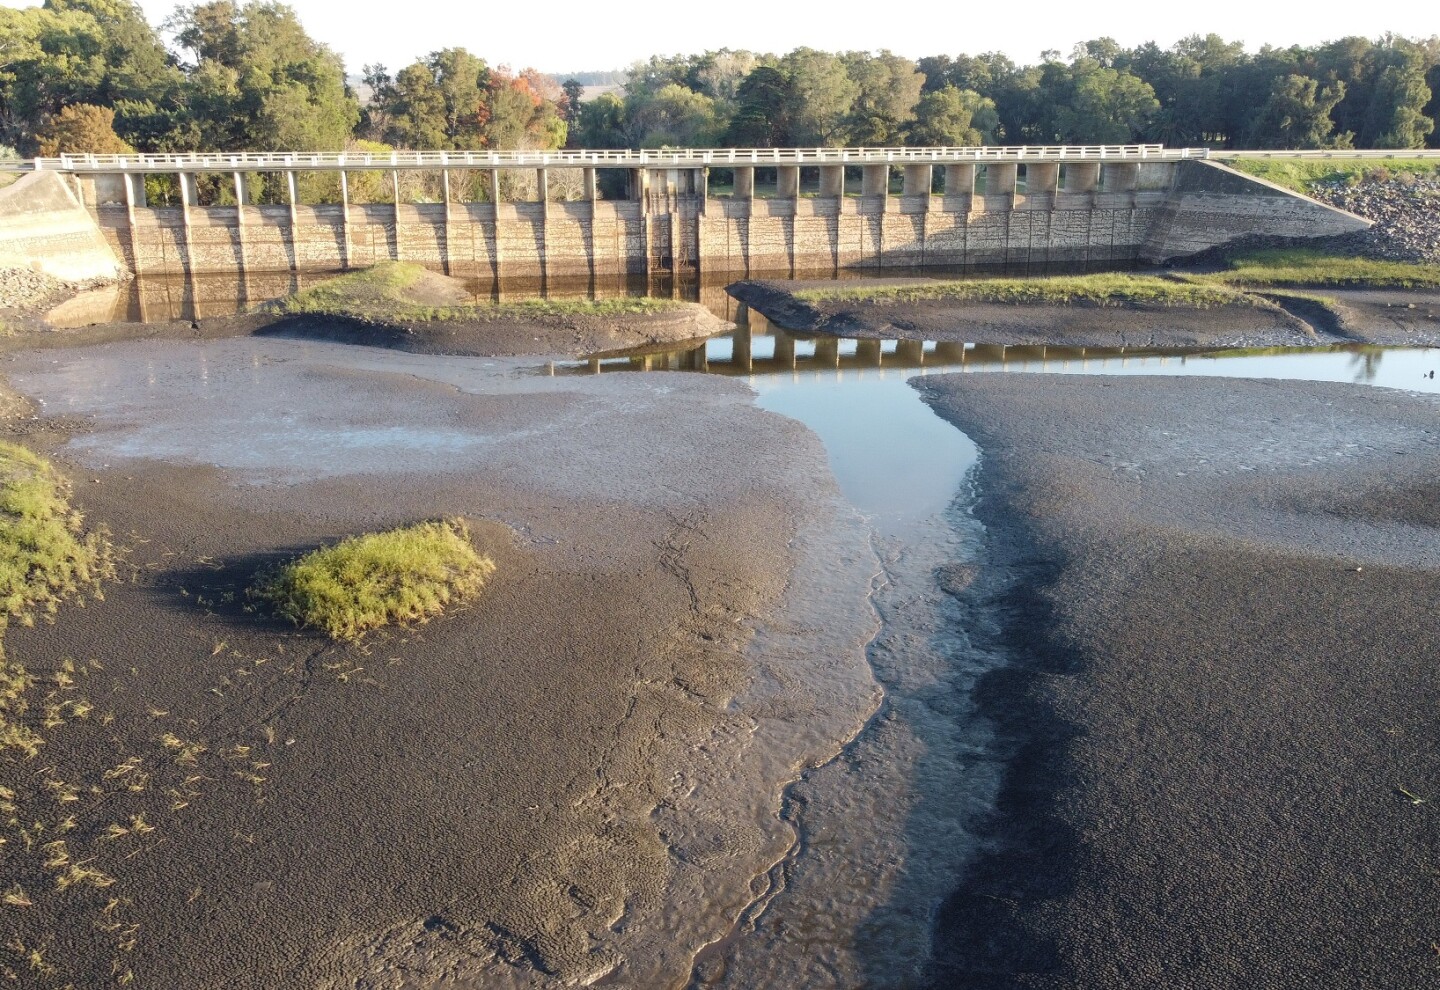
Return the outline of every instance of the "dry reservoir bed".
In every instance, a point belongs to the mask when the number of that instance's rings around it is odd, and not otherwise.
[[[4,367],[13,388],[44,403],[27,439],[69,468],[89,522],[107,525],[126,553],[103,603],[64,610],[55,625],[12,631],[7,649],[42,675],[70,657],[89,671],[81,688],[107,718],[70,722],[49,732],[41,761],[77,784],[101,786],[114,766],[138,758],[145,786],[54,808],[37,796],[27,815],[78,818],[72,848],[92,854],[117,880],[107,891],[68,891],[23,914],[17,938],[44,946],[51,985],[96,985],[122,964],[148,985],[188,987],[558,985],[605,978],[621,986],[660,987],[688,981],[694,952],[723,933],[794,838],[777,816],[783,782],[835,754],[878,702],[864,650],[878,623],[868,600],[877,566],[864,525],[838,494],[817,438],[790,420],[755,410],[745,385],[704,376],[545,378],[498,360],[429,357],[319,343],[233,338],[193,343],[135,342],[14,356]],[[412,632],[378,634],[359,647],[335,645],[252,612],[245,591],[262,565],[348,534],[446,515],[466,516],[499,569],[474,605]],[[141,813],[154,831],[109,843],[98,837],[105,824]],[[181,766],[172,739],[205,747]]]

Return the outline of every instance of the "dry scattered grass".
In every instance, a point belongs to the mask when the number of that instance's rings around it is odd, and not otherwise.
[[[334,639],[357,639],[367,631],[392,623],[421,623],[440,613],[447,605],[477,592],[495,569],[492,561],[475,552],[466,526],[460,519],[422,523],[385,532],[357,536],[307,554],[263,578],[254,593],[274,607],[278,613],[301,625],[322,629]]]
[[[82,533],[83,517],[69,505],[69,482],[44,459],[15,444],[0,442],[0,638],[12,620],[29,625],[37,613],[50,616],[65,599],[101,598],[100,580],[113,570],[111,552],[103,533]],[[28,695],[36,680],[24,667],[6,658],[0,641],[0,752],[15,751],[29,757],[37,755],[43,740],[24,717],[30,706]],[[42,725],[53,728],[67,716],[84,717],[90,710],[88,701],[75,700],[53,704],[45,710]],[[54,674],[56,688],[65,689],[73,686],[73,663]]]

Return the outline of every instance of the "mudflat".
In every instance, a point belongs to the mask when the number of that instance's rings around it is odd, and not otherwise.
[[[876,690],[862,651],[876,624],[866,602],[875,565],[861,522],[837,493],[818,440],[794,422],[755,410],[743,385],[705,376],[550,378],[525,362],[425,356],[329,343],[240,338],[142,341],[10,353],[3,368],[12,387],[38,404],[13,406],[8,432],[68,470],[89,525],[108,527],[123,554],[104,601],[65,607],[52,623],[9,632],[6,650],[38,676],[37,692],[88,700],[92,713],[47,726],[40,758],[6,770],[28,820],[64,831],[70,852],[114,878],[109,887],[56,890],[39,851],[8,844],[3,888],[21,884],[33,904],[14,912],[13,941],[43,953],[39,965],[12,948],[0,960],[30,986],[99,985],[132,972],[136,985],[204,988],[562,986],[600,978],[654,988],[686,983],[695,951],[724,933],[795,838],[778,816],[781,789],[802,767],[829,759],[874,709]],[[477,599],[426,625],[342,645],[269,618],[246,593],[264,566],[350,534],[452,514],[464,517],[497,570]],[[52,778],[79,796],[62,804]]]
[[[1268,290],[1252,294],[1255,304],[1233,304],[1204,308],[1124,302],[1107,305],[991,302],[937,299],[883,301],[806,299],[794,294],[810,288],[832,288],[838,283],[749,281],[730,286],[728,292],[786,330],[883,339],[917,339],[997,345],[1212,348],[1358,343],[1423,346],[1440,343],[1440,294],[1432,290],[1370,290],[1356,289]],[[840,284],[860,288],[926,284],[926,279],[855,279]]]
[[[969,433],[981,447],[979,512],[988,530],[987,564],[966,594],[995,620],[1012,665],[986,681],[978,696],[1009,754],[1008,781],[989,829],[993,850],[965,879],[939,916],[933,984],[948,987],[1432,987],[1440,970],[1434,914],[1440,826],[1440,674],[1436,665],[1434,601],[1440,582],[1440,407],[1432,397],[1358,386],[1239,380],[970,375],[927,378],[917,384],[938,413]]]

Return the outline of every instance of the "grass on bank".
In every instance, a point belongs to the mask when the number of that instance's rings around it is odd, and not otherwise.
[[[377,322],[407,323],[449,321],[523,319],[572,316],[612,317],[649,314],[671,310],[680,305],[676,301],[643,297],[627,297],[599,300],[577,299],[528,299],[505,303],[462,300],[455,297],[462,282],[441,277],[417,264],[387,261],[371,268],[343,274],[305,288],[284,299],[268,304],[270,311],[288,315],[350,316]],[[442,293],[433,292],[433,284],[443,279]]]
[[[1440,288],[1440,265],[1381,260],[1337,254],[1315,249],[1294,248],[1257,250],[1236,255],[1228,260],[1229,269],[1221,272],[1186,277],[1193,282],[1203,284],[1221,284],[1239,287],[1288,286],[1309,287]]]
[[[102,533],[82,533],[82,515],[71,507],[69,482],[43,458],[18,445],[0,442],[0,638],[12,620],[29,625],[37,613],[52,614],[62,601],[87,595],[100,598],[100,580],[111,572],[111,551]],[[34,681],[24,667],[7,659],[0,639],[0,752],[17,751],[29,756],[37,754],[41,739],[21,720],[27,710],[26,692]]]
[[[1323,159],[1241,158],[1227,159],[1223,162],[1239,171],[1302,193],[1307,193],[1315,183],[1355,183],[1368,179],[1385,179],[1404,174],[1430,177],[1440,172],[1440,159],[1394,157],[1381,159]]]
[[[1108,306],[1140,304],[1167,307],[1212,308],[1229,305],[1261,305],[1258,301],[1223,285],[1123,273],[1100,273],[1084,275],[1028,278],[1001,278],[884,286],[844,284],[795,292],[796,298],[813,302],[856,302],[899,303],[933,301],[1024,304],[1085,304]]]
[[[296,624],[322,629],[333,638],[352,640],[373,629],[393,623],[421,623],[441,613],[450,604],[478,592],[495,568],[492,560],[479,554],[471,544],[467,527],[458,519],[423,523],[349,538],[335,545],[318,549],[283,566],[262,580],[255,593]]]

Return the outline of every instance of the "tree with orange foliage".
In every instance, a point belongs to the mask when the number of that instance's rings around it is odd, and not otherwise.
[[[39,154],[43,157],[53,157],[63,154],[129,154],[135,150],[117,135],[114,129],[115,111],[109,108],[80,103],[66,106],[48,120],[38,136]]]

